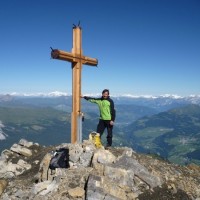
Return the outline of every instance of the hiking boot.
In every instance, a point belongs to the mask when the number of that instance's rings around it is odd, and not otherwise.
[[[111,147],[111,145],[107,144],[105,147],[105,149],[110,149]]]

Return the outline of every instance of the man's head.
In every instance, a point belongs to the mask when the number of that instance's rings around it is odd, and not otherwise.
[[[108,89],[104,89],[102,92],[102,97],[105,99],[109,97],[109,90]]]

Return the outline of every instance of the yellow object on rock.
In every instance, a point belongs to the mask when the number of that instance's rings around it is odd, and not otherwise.
[[[89,136],[89,140],[90,140],[95,144],[96,148],[101,148],[102,146],[100,135],[99,133],[95,132],[91,132]]]

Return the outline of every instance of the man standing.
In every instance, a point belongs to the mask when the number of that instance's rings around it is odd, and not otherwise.
[[[87,100],[92,103],[96,103],[97,104],[99,108],[100,114],[99,122],[97,126],[97,133],[99,133],[101,137],[106,127],[107,131],[107,143],[106,147],[110,147],[112,144],[112,138],[113,136],[112,131],[114,123],[115,117],[115,112],[114,103],[112,99],[110,98],[108,89],[104,89],[102,92],[102,97],[100,98],[96,98],[85,96],[81,96],[81,98],[83,98]]]

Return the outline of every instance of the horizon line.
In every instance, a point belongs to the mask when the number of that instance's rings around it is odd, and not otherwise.
[[[139,94],[123,93],[120,93],[116,94],[109,95],[112,97],[124,97],[137,98],[141,97],[145,98],[149,98],[166,97],[180,98],[189,97],[200,97],[200,94],[181,95],[173,94],[168,94],[168,93],[156,95],[143,94]],[[57,91],[53,91],[54,92],[44,92],[26,93],[13,92],[9,93],[0,93],[0,95],[4,95],[5,96],[7,95],[14,96],[33,97],[37,97],[41,96],[46,97],[51,97],[68,96],[72,96],[72,93],[69,93]],[[92,92],[94,93],[86,93],[85,96],[101,96],[101,93],[96,93]]]

